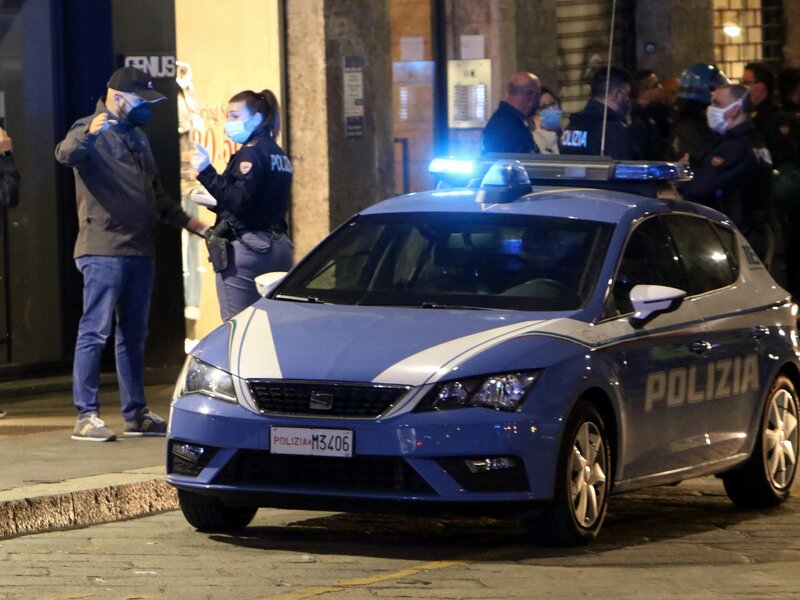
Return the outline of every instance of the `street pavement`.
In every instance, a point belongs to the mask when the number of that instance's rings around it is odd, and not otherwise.
[[[524,529],[516,523],[490,519],[454,519],[325,513],[261,509],[250,527],[238,535],[201,534],[191,529],[177,510],[130,521],[0,540],[0,600],[141,599],[199,600],[203,599],[358,600],[388,598],[421,599],[661,599],[791,599],[800,597],[800,500],[792,499],[778,510],[743,512],[730,505],[717,479],[707,478],[673,487],[659,488],[611,498],[610,515],[598,542],[578,549],[547,549],[530,544]]]
[[[0,454],[4,458],[0,474],[0,537],[85,525],[148,514],[161,510],[174,509],[177,505],[174,491],[164,482],[165,446],[164,437],[122,437],[123,421],[119,411],[119,396],[115,385],[105,385],[101,391],[102,416],[118,436],[118,441],[105,443],[77,442],[70,439],[76,415],[68,385],[46,387],[44,393],[12,395],[6,385],[0,396],[0,405],[9,415],[0,421]],[[147,386],[146,390],[149,406],[158,414],[167,418],[173,386],[169,384]]]

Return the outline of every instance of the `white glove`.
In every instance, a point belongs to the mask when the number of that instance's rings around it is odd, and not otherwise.
[[[190,199],[198,204],[208,207],[217,207],[217,200],[209,193],[205,187],[201,186],[200,187],[193,189],[190,194]]]
[[[208,150],[197,141],[195,144],[195,151],[191,158],[191,165],[199,172],[201,172],[210,165],[211,161]]]

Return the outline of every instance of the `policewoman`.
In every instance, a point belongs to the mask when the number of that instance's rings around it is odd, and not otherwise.
[[[291,162],[275,140],[279,127],[279,109],[276,97],[269,89],[259,93],[248,90],[235,95],[229,100],[225,131],[229,138],[242,146],[231,158],[223,174],[217,173],[205,148],[198,143],[192,160],[198,171],[197,178],[217,203],[209,209],[217,213],[217,219],[207,238],[210,256],[216,275],[217,294],[223,321],[233,317],[260,297],[253,278],[263,273],[288,270],[292,265],[293,247],[287,235],[286,216],[290,201],[292,176]]]

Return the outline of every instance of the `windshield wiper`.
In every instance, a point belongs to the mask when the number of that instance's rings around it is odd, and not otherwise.
[[[422,302],[420,306],[423,308],[432,309],[443,309],[466,310],[496,310],[491,308],[474,306],[463,305],[459,305],[441,304],[433,302]]]
[[[328,303],[315,296],[297,296],[282,294],[278,294],[273,297],[275,299],[318,304],[328,304]]]

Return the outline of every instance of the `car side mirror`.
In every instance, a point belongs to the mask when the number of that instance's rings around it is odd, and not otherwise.
[[[264,297],[272,291],[285,276],[288,272],[268,272],[255,277],[254,279],[256,287],[260,295]]]
[[[630,293],[630,299],[635,312],[629,319],[630,324],[635,328],[640,328],[659,315],[676,310],[681,304],[686,295],[685,291],[667,286],[653,285],[635,285]]]

